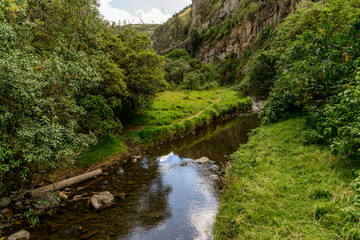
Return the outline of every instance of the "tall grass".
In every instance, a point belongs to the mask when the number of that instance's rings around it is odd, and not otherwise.
[[[305,119],[294,119],[273,125],[259,127],[250,138],[249,143],[241,147],[231,158],[231,163],[227,170],[224,190],[214,229],[215,239],[360,239],[359,220],[360,211],[352,202],[354,192],[350,185],[354,176],[352,170],[345,165],[344,160],[333,157],[328,149],[315,145],[306,145],[302,133],[305,127]]]
[[[126,133],[124,137],[128,140],[137,143],[151,143],[155,144],[161,142],[166,141],[173,138],[193,132],[194,130],[203,128],[215,121],[215,120],[235,111],[241,110],[243,111],[248,110],[252,108],[252,101],[250,97],[240,98],[236,92],[231,90],[227,90],[222,92],[220,101],[211,105],[205,109],[199,116],[176,123],[169,125],[162,126],[156,127],[147,127],[139,131],[130,131]]]

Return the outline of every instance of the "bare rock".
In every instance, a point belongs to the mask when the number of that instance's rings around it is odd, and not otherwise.
[[[0,208],[4,208],[8,206],[11,202],[11,199],[9,198],[4,198],[0,199]]]
[[[210,162],[209,158],[205,157],[201,157],[203,158],[197,159],[194,161],[200,164],[204,164]]]
[[[58,192],[58,196],[61,200],[66,201],[68,199],[68,195],[66,195],[66,194],[62,192]]]
[[[95,209],[98,209],[107,207],[111,205],[114,201],[115,200],[113,196],[110,192],[106,191],[98,194],[95,194],[91,199],[91,203]]]
[[[9,240],[26,240],[30,239],[30,233],[24,230],[22,230],[12,235],[7,239]]]
[[[220,168],[218,167],[220,166],[214,165],[213,164],[210,168],[210,170],[215,171],[219,171]]]

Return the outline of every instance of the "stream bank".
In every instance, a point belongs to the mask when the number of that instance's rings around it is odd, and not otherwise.
[[[109,208],[98,211],[94,211],[86,200],[77,202],[59,208],[53,216],[42,217],[40,225],[34,229],[29,229],[23,224],[15,225],[5,232],[6,236],[23,228],[30,230],[33,239],[96,239],[100,238],[112,240],[115,236],[119,239],[153,239],[148,236],[156,236],[160,238],[168,236],[179,236],[179,239],[209,239],[207,234],[211,231],[211,227],[216,214],[218,200],[219,186],[216,176],[220,175],[227,159],[224,155],[233,153],[239,145],[247,141],[247,133],[252,129],[258,126],[260,122],[256,115],[246,115],[233,118],[211,126],[205,129],[197,131],[195,135],[189,135],[185,138],[175,140],[170,143],[164,144],[143,154],[140,159],[128,158],[125,163],[115,165],[104,170],[106,174],[98,178],[71,188],[75,189],[86,186],[83,190],[70,195],[68,199],[73,199],[78,194],[90,196],[97,192],[108,191],[115,195],[120,193],[124,194],[124,198],[116,201],[115,205]],[[215,162],[208,167],[193,161],[204,156]],[[196,222],[197,217],[189,217],[199,215],[204,217],[202,222]],[[214,164],[221,169],[211,168]],[[184,227],[177,231],[179,225]],[[186,166],[180,166],[185,162]]]
[[[216,239],[357,239],[359,235],[359,223],[357,201],[354,190],[351,186],[353,179],[357,177],[355,165],[345,159],[332,155],[328,146],[321,146],[309,143],[305,140],[304,133],[307,129],[305,118],[296,118],[275,124],[263,125],[253,132],[248,143],[242,146],[231,156],[230,165],[226,169],[226,175],[224,179],[224,188],[214,229]],[[359,177],[354,183],[358,186]]]

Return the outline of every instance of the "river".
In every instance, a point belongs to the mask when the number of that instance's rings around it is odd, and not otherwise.
[[[87,200],[80,201],[59,209],[55,214],[41,218],[41,223],[34,229],[27,229],[31,234],[31,239],[130,239],[153,240],[170,239],[178,240],[205,239],[212,239],[211,231],[216,215],[219,201],[220,185],[218,178],[228,161],[228,155],[232,153],[242,144],[247,142],[249,131],[259,126],[260,122],[257,114],[240,115],[222,122],[171,143],[159,146],[150,151],[143,153],[140,159],[128,159],[125,163],[105,169],[106,175],[82,184],[85,189],[77,194],[84,194],[91,197],[95,192],[108,191],[114,194],[123,194],[125,198],[117,200],[114,206],[94,212]],[[207,157],[213,162],[205,164],[197,164],[194,160],[202,157]]]

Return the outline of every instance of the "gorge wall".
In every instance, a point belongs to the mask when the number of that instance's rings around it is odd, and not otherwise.
[[[260,0],[256,1],[250,0],[193,0],[191,7],[185,9],[156,30],[152,38],[153,46],[160,54],[164,54],[175,48],[181,48],[193,53],[193,55],[205,61],[214,61],[217,59],[222,59],[231,54],[235,55],[238,58],[247,58],[252,55],[254,48],[258,47],[266,37],[272,34],[276,26],[287,16],[291,13],[295,12],[296,6],[305,0]]]

